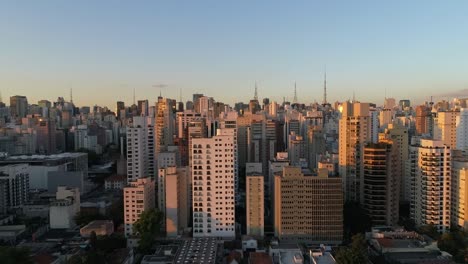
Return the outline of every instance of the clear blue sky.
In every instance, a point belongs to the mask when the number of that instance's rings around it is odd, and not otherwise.
[[[358,99],[382,104],[385,93],[397,99],[408,98],[419,101],[427,100],[430,95],[447,97],[460,93],[468,95],[468,1],[171,1],[86,1],[41,0],[19,1],[14,0],[0,2],[0,88],[5,102],[13,94],[26,95],[31,103],[41,99],[55,100],[59,96],[69,97],[69,88],[73,86],[75,102],[81,105],[106,105],[114,107],[116,100],[132,101],[132,90],[136,89],[137,99],[147,98],[153,102],[160,91],[151,86],[158,83],[168,84],[162,95],[178,99],[180,88],[186,101],[195,92],[205,93],[223,102],[248,101],[253,95],[254,81],[258,82],[260,98],[267,97],[281,102],[283,95],[292,100],[294,81],[297,81],[299,99],[304,102],[321,101],[324,66],[327,66],[329,95],[330,101],[350,99],[354,90]]]

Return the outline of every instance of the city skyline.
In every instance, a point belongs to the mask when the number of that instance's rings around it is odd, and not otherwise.
[[[6,41],[0,42],[0,53],[3,59],[0,65],[0,90],[4,99],[17,94],[27,96],[30,103],[43,99],[54,100],[59,96],[68,97],[70,88],[74,89],[74,102],[78,105],[104,105],[113,109],[116,100],[132,103],[134,88],[137,99],[148,99],[154,102],[161,90],[152,85],[165,84],[169,86],[161,91],[163,96],[178,99],[181,89],[184,101],[190,100],[193,93],[203,93],[229,104],[240,101],[246,102],[253,97],[254,83],[258,83],[260,99],[266,97],[281,103],[284,96],[292,102],[295,81],[300,102],[321,102],[325,66],[327,70],[328,97],[330,102],[352,99],[354,93],[358,100],[382,103],[385,96],[400,99],[408,99],[417,104],[430,100],[430,95],[436,100],[448,99],[468,93],[463,69],[468,68],[468,56],[464,50],[468,43],[466,24],[468,20],[463,11],[468,3],[458,1],[449,3],[424,2],[424,5],[400,1],[389,3],[375,3],[367,1],[348,3],[306,3],[288,4],[257,2],[218,3],[207,1],[192,3],[163,3],[145,2],[139,5],[106,2],[80,3],[35,2],[1,3],[0,32]]]

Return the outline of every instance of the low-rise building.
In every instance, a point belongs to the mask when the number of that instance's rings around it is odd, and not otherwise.
[[[91,233],[95,232],[97,236],[106,236],[111,235],[114,231],[114,224],[112,220],[96,220],[91,222],[82,228],[80,230],[80,235],[85,238],[90,237]]]
[[[73,228],[76,224],[74,220],[75,216],[80,212],[80,194],[78,188],[68,188],[63,186],[59,186],[56,195],[56,200],[51,203],[49,216],[51,229],[66,229]]]
[[[125,175],[114,175],[105,179],[105,190],[123,190],[127,183],[127,179]]]

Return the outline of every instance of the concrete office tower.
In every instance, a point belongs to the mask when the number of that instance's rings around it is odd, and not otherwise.
[[[8,209],[15,208],[19,208],[27,202],[29,198],[29,173],[30,169],[27,164],[18,164],[16,165],[8,165],[0,167],[0,214],[6,213]]]
[[[434,136],[432,137],[436,140],[440,140],[446,145],[453,149],[456,147],[457,125],[457,119],[460,115],[460,111],[446,111],[444,112],[437,112],[437,116],[434,120],[434,126],[433,130]]]
[[[197,112],[201,114],[201,116],[209,118],[215,118],[214,113],[214,99],[211,97],[203,96],[198,99],[198,110]]]
[[[317,168],[318,156],[325,153],[326,149],[325,135],[324,134],[323,129],[317,126],[307,126],[306,151],[306,156],[309,166],[310,170],[314,170]]]
[[[391,109],[382,109],[379,113],[379,125],[381,129],[383,129],[387,128],[388,124],[391,124],[393,119],[393,110]]]
[[[156,157],[157,159],[157,154],[163,151],[167,150],[167,146],[173,145],[174,125],[174,120],[172,106],[173,108],[173,100],[165,98],[158,97],[158,101],[156,104],[156,111],[157,109],[155,124],[155,149]]]
[[[282,241],[289,241],[293,242],[304,241],[311,243],[321,243],[331,245],[336,245],[341,244],[343,237],[343,199],[342,182],[340,178],[336,177],[328,177],[327,170],[321,170],[318,175],[313,175],[308,171],[303,171],[298,167],[287,166],[283,168],[282,173],[275,175],[274,188],[274,222],[275,236]]]
[[[409,155],[409,139],[408,130],[406,127],[396,124],[389,124],[387,129],[384,131],[383,135],[386,140],[391,140],[394,146],[395,146],[399,153],[397,156],[400,171],[398,172],[400,180],[400,202],[409,202],[410,196],[410,188],[411,188],[409,175],[407,174],[406,165]]]
[[[154,118],[135,116],[131,125],[126,128],[127,142],[127,182],[133,181],[139,178],[150,177],[154,179],[156,175],[155,153],[154,151],[155,147],[154,136]]]
[[[192,121],[187,124],[188,144],[188,163],[190,168],[192,164],[192,158],[193,154],[192,149],[192,140],[195,138],[203,138],[207,137],[207,129],[205,120],[204,118],[196,121]]]
[[[363,164],[362,163],[364,145],[371,140],[370,135],[369,112],[369,103],[357,103],[345,102],[342,106],[341,118],[339,121],[339,173],[343,180],[344,188],[345,200],[359,202],[361,197]]]
[[[192,205],[193,211],[193,237],[210,237],[235,238],[235,201],[234,178],[234,140],[233,136],[221,135],[217,135],[211,138],[193,138],[192,143],[193,158],[192,167],[192,191],[193,201]]]
[[[295,132],[291,132],[289,136],[288,145],[288,155],[291,165],[296,166],[300,166],[301,162],[301,158],[302,159],[306,158],[306,145],[304,140],[302,136],[296,135]]]
[[[272,118],[276,118],[278,113],[278,105],[276,101],[274,101],[269,104],[268,105],[268,115]]]
[[[218,129],[218,135],[232,136],[234,140],[234,178],[236,198],[236,202],[240,200],[239,184],[239,180],[238,147],[237,124],[237,112],[233,111],[225,113],[221,116],[220,125],[221,129]]]
[[[399,158],[398,146],[394,144],[393,145],[391,140],[377,144],[373,143],[367,144],[364,149],[364,160],[363,193],[362,206],[372,220],[373,225],[381,225],[394,226],[397,224],[399,216],[399,204],[400,182],[401,164]]]
[[[76,215],[80,212],[80,193],[78,188],[70,188],[63,186],[58,186],[56,194],[56,200],[51,203],[49,213],[50,224],[50,228],[55,229],[67,229],[72,228],[76,226],[74,219]]]
[[[456,125],[456,148],[460,150],[468,151],[468,110],[467,108],[464,108],[460,109],[460,114],[457,118]]]
[[[384,103],[384,108],[387,109],[393,109],[396,105],[396,100],[393,98],[385,98]]]
[[[138,115],[143,116],[148,116],[149,112],[149,104],[148,100],[138,100]]]
[[[378,143],[379,123],[379,113],[375,108],[371,108],[370,110],[369,108],[369,114],[370,138],[370,142],[374,143]]]
[[[405,110],[410,108],[411,104],[410,105],[410,100],[404,99],[405,100],[400,100],[399,102],[399,106],[401,110],[405,111]]]
[[[144,211],[156,208],[155,207],[155,181],[150,178],[140,178],[128,183],[128,186],[124,188],[123,192],[124,194],[124,213],[125,235],[127,238],[132,236],[134,234],[133,229],[133,224],[140,219],[140,214]]]
[[[264,214],[265,210],[264,203],[264,176],[261,172],[253,172],[247,173],[246,178],[246,207],[247,229],[247,235],[258,237],[264,237]],[[260,163],[259,169],[261,169],[261,165]]]
[[[248,151],[248,155],[247,162],[261,162],[263,165],[263,171],[268,171],[268,161],[274,158],[277,151],[278,127],[278,122],[274,120],[265,119],[264,115],[256,115],[254,116],[250,125],[250,130],[248,130]]]
[[[198,121],[202,119],[201,114],[197,113],[192,110],[187,110],[185,111],[176,113],[176,122],[177,132],[178,138],[182,138],[186,139],[188,138],[187,129],[189,123],[194,121]]]
[[[18,118],[22,118],[26,116],[28,111],[28,102],[26,96],[21,96],[18,95],[10,97],[10,113],[12,117]]]
[[[468,156],[461,151],[457,150],[452,150],[452,174],[451,183],[452,183],[451,218],[452,225],[453,225],[466,230],[468,229]]]
[[[116,113],[118,118],[120,119],[124,119],[126,117],[125,114],[126,110],[125,109],[125,103],[121,101],[117,101],[116,106]]]
[[[179,168],[175,167],[167,167],[169,168],[159,169],[159,177],[158,190],[160,190],[158,197],[158,204],[159,210],[165,215],[164,225],[167,237],[175,237],[181,234],[187,228],[189,223],[190,201],[190,175],[188,166]]]
[[[288,136],[293,132],[297,134],[295,135],[300,135],[300,122],[299,120],[288,117],[285,118],[284,133],[284,141],[286,145],[286,148],[288,148]]]
[[[423,135],[430,134],[431,126],[432,123],[431,118],[432,120],[431,113],[431,109],[428,107],[424,105],[420,105],[416,107],[415,126],[417,136],[418,135]]]
[[[53,154],[57,152],[56,143],[56,128],[55,121],[43,118],[40,118],[36,126],[35,127],[37,135],[37,141],[36,146],[39,153],[44,154]]]
[[[439,232],[445,232],[449,230],[450,226],[451,196],[451,168],[452,160],[450,155],[451,151],[449,147],[445,145],[440,141],[425,139],[421,139],[419,144],[410,146],[415,151],[411,158],[411,185],[412,189],[410,205],[410,217],[414,220],[417,227],[431,224],[436,226]]]

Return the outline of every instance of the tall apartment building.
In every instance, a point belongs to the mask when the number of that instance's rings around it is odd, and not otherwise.
[[[400,179],[400,202],[409,202],[410,192],[410,185],[409,176],[406,170],[406,163],[408,159],[409,155],[409,140],[408,129],[402,125],[396,124],[388,124],[388,126],[385,130],[383,134],[383,138],[387,140],[391,140],[393,145],[395,146],[399,153],[397,156],[399,166],[399,170],[398,175]]]
[[[411,187],[412,190],[410,204],[410,216],[415,222],[417,227],[431,224],[436,226],[439,232],[444,232],[449,230],[450,226],[451,198],[451,168],[452,160],[450,147],[445,145],[441,141],[425,139],[421,139],[419,144],[411,146]]]
[[[246,175],[246,213],[247,235],[258,237],[264,237],[264,214],[265,210],[264,201],[264,176],[261,172],[251,172]]]
[[[192,110],[187,110],[185,111],[176,113],[176,125],[178,138],[181,138],[188,139],[188,133],[187,128],[189,123],[194,121],[198,121],[202,119],[201,114],[197,113]]]
[[[452,225],[456,226],[463,229],[468,230],[468,156],[464,153],[458,150],[452,150],[452,171],[451,186],[452,190],[451,205],[451,219]]]
[[[440,112],[437,112],[437,116],[434,120],[433,137],[436,140],[440,140],[446,145],[453,149],[456,147],[457,125],[457,119],[460,115],[460,111],[444,111]]]
[[[307,126],[306,149],[306,158],[309,163],[309,167],[313,170],[317,168],[318,158],[319,154],[324,154],[326,150],[326,144],[324,132],[322,128],[315,126]]]
[[[189,167],[168,167],[159,170],[158,176],[159,178],[158,188],[159,192],[158,199],[158,207],[165,217],[164,224],[167,237],[175,237],[183,232],[189,226],[189,215],[191,202],[190,201],[190,178]]]
[[[8,165],[0,167],[0,214],[4,213],[11,208],[20,207],[28,201],[29,197],[29,166],[26,164],[16,164],[14,165]]]
[[[56,143],[56,126],[55,121],[47,119],[40,118],[36,126],[35,127],[37,135],[37,142],[36,146],[39,153],[46,154],[53,154],[57,152]]]
[[[369,103],[357,103],[345,102],[342,106],[341,118],[339,121],[339,173],[342,178],[344,186],[345,200],[358,202],[361,201],[362,179],[363,169],[362,162],[364,145],[371,140],[370,136],[369,113]]]
[[[385,108],[387,109],[382,109],[379,113],[379,124],[380,128],[385,128],[390,124],[392,123],[393,117],[393,110],[391,109],[389,109]]]
[[[149,117],[135,116],[132,124],[126,128],[127,142],[127,182],[133,181],[139,178],[148,177],[154,178],[156,175],[155,149],[154,134],[154,118]]]
[[[10,97],[10,116],[18,118],[22,118],[26,116],[28,112],[28,102],[26,96],[21,96],[18,95]]]
[[[294,134],[296,133],[292,131],[288,138],[288,155],[291,165],[296,166],[300,166],[301,162],[301,160],[306,158],[306,145],[305,141],[302,136]]]
[[[238,148],[237,125],[237,112],[230,112],[220,121],[220,129],[218,129],[218,135],[223,135],[232,137],[234,141],[233,145],[234,147],[234,185],[236,196],[236,201],[239,201],[240,197],[239,186],[239,179]]]
[[[267,171],[268,169],[267,165],[269,160],[273,159],[278,149],[278,123],[274,120],[266,119],[263,115],[255,115],[252,120],[250,126],[250,130],[248,130],[248,138],[247,136],[248,143],[247,147],[248,151],[248,155],[247,162],[261,162],[263,165],[263,171]],[[299,127],[297,127],[297,132],[299,132]]]
[[[173,100],[166,98],[158,97],[158,100],[156,104],[156,109],[155,132],[155,145],[156,159],[158,153],[166,150],[168,146],[173,144],[173,138],[175,127],[174,128],[173,106]]]
[[[225,135],[217,135],[211,138],[193,138],[192,143],[192,163],[191,167],[192,179],[192,190],[193,200],[192,204],[193,212],[193,237],[214,237],[231,238],[235,237],[235,208],[234,169],[235,165],[234,152],[234,140],[233,136]]]
[[[393,144],[394,143],[390,140],[376,144],[372,143],[367,144],[364,149],[363,194],[362,207],[366,210],[374,225],[382,225],[393,226],[397,224],[399,216],[399,201],[401,164],[399,160],[399,155],[398,146]]]
[[[463,150],[468,151],[468,108],[462,108],[458,117],[457,116],[456,127],[456,148],[460,150]]]
[[[128,186],[124,188],[123,192],[124,194],[124,213],[125,235],[127,238],[134,235],[133,228],[133,224],[140,219],[140,214],[144,211],[156,208],[155,207],[155,181],[149,177],[147,178],[139,178],[134,181],[128,183]]]
[[[302,170],[298,167],[287,166],[283,168],[283,172],[279,175],[275,175],[274,192],[274,224],[275,234],[281,241],[305,241],[315,243],[322,243],[334,245],[341,244],[343,237],[343,199],[342,182],[340,178],[336,177],[329,177],[326,170],[321,170],[318,176]]]
[[[417,135],[421,135],[430,134],[431,130],[432,122],[431,109],[425,105],[420,105],[416,107],[416,109],[415,126]]]

